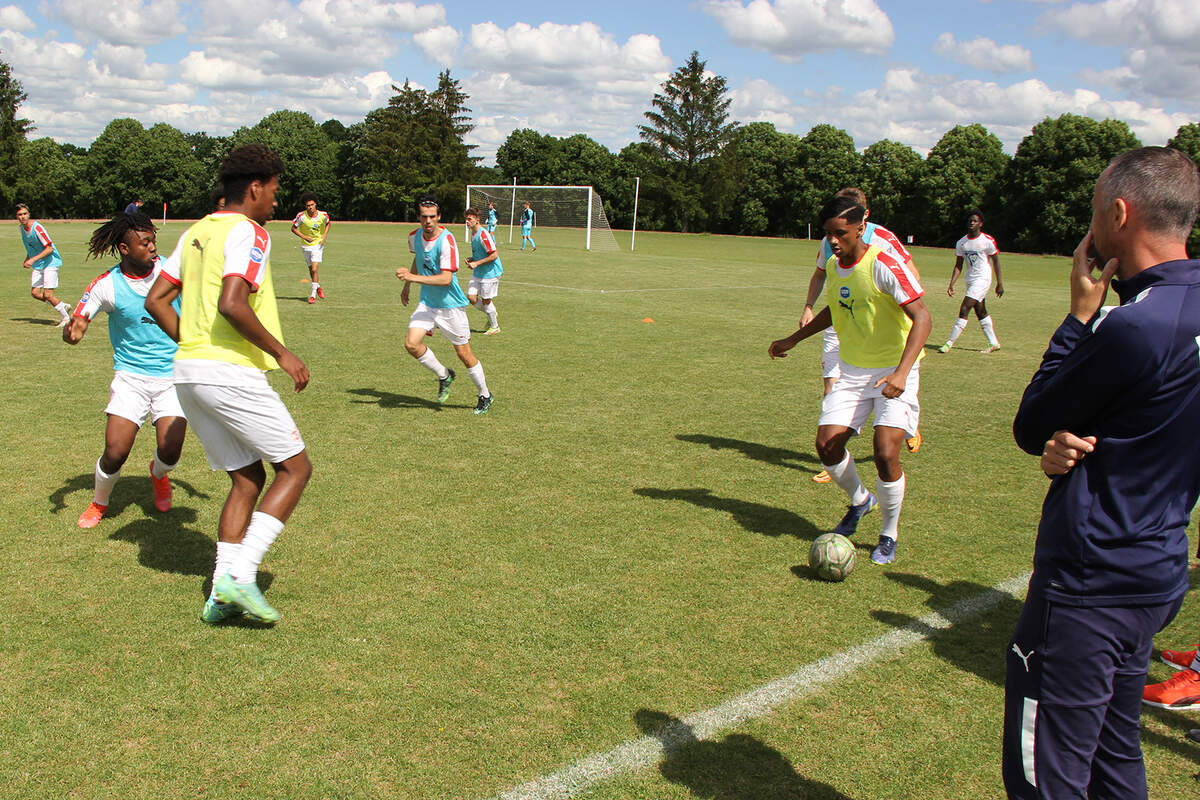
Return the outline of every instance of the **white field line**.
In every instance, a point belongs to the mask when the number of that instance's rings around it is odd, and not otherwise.
[[[665,754],[687,742],[710,740],[726,730],[771,713],[785,704],[810,694],[874,661],[893,655],[905,647],[931,638],[938,633],[989,610],[1010,596],[1019,596],[1026,588],[1031,574],[1025,573],[942,611],[935,612],[862,644],[803,666],[794,673],[736,697],[715,707],[696,712],[665,728],[656,736],[647,735],[621,744],[606,752],[590,755],[554,773],[538,778],[494,796],[491,800],[558,800],[575,797],[602,782],[622,774],[651,767],[660,761]]]
[[[759,286],[750,287],[744,286],[712,286],[645,288],[637,289],[597,289],[552,285],[511,280],[506,280],[505,285],[517,285],[579,293],[608,294],[631,293],[672,292],[712,291],[728,291],[732,290],[743,291],[750,289],[763,289],[771,291],[788,291],[792,289],[783,287]]]

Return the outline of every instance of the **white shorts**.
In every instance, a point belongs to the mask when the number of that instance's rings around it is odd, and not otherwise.
[[[321,263],[323,259],[323,245],[315,245],[311,246],[302,246],[302,250],[305,259],[306,265],[311,267],[312,265]]]
[[[992,283],[992,278],[991,273],[985,273],[981,278],[977,278],[970,280],[966,283],[966,297],[979,301],[986,300],[988,290]]]
[[[495,298],[498,294],[499,277],[493,278],[482,279],[472,276],[469,280],[466,292],[468,297],[477,296],[486,300]]]
[[[56,289],[59,285],[59,266],[54,266],[41,269],[33,269],[31,277],[31,288]]]
[[[890,399],[883,396],[881,388],[875,388],[875,383],[893,373],[894,367],[867,369],[853,366],[842,362],[840,366],[841,373],[829,394],[823,399],[819,425],[834,425],[848,427],[859,433],[868,416],[874,411],[875,416],[874,427],[886,426],[904,430],[909,438],[914,437],[918,429],[920,407],[918,399],[919,383],[919,365],[914,365],[907,378],[905,391],[898,398]]]
[[[243,468],[260,460],[278,464],[303,451],[306,447],[289,412],[264,377],[261,384],[234,386],[182,383],[176,385],[178,397],[193,430],[201,441],[212,469],[227,472]]]
[[[839,355],[840,343],[834,328],[830,326],[823,332],[822,353],[822,378],[837,378],[840,373],[840,359]]]
[[[110,398],[104,413],[121,417],[131,421],[140,428],[148,414],[153,424],[163,417],[186,417],[178,400],[173,377],[154,377],[118,370],[114,374],[110,387]]]
[[[443,336],[455,345],[462,345],[468,343],[470,339],[470,332],[469,321],[463,307],[447,308],[433,308],[420,302],[410,318],[409,328],[420,328],[426,331],[431,331],[436,327],[442,331]]]

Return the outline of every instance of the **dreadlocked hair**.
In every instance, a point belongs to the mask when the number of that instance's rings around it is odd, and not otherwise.
[[[156,227],[148,215],[139,212],[133,214],[121,213],[108,222],[102,225],[93,232],[88,245],[88,258],[100,258],[107,255],[115,257],[119,255],[118,246],[131,231],[155,231]]]

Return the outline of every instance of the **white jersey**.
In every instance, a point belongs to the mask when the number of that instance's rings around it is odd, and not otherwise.
[[[956,244],[956,255],[963,258],[963,271],[964,279],[968,285],[982,281],[986,281],[990,283],[991,271],[989,256],[998,254],[998,249],[995,241],[989,234],[981,233],[976,237],[963,236]]]

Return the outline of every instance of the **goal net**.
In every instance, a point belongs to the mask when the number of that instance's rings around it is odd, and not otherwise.
[[[483,214],[486,223],[489,202],[494,203],[499,225],[509,229],[508,243],[513,242],[514,228],[518,237],[523,204],[528,202],[534,214],[534,238],[538,227],[550,227],[580,230],[584,246],[588,250],[615,251],[619,249],[609,224],[600,195],[591,186],[468,185],[466,197],[467,208],[478,208]]]

